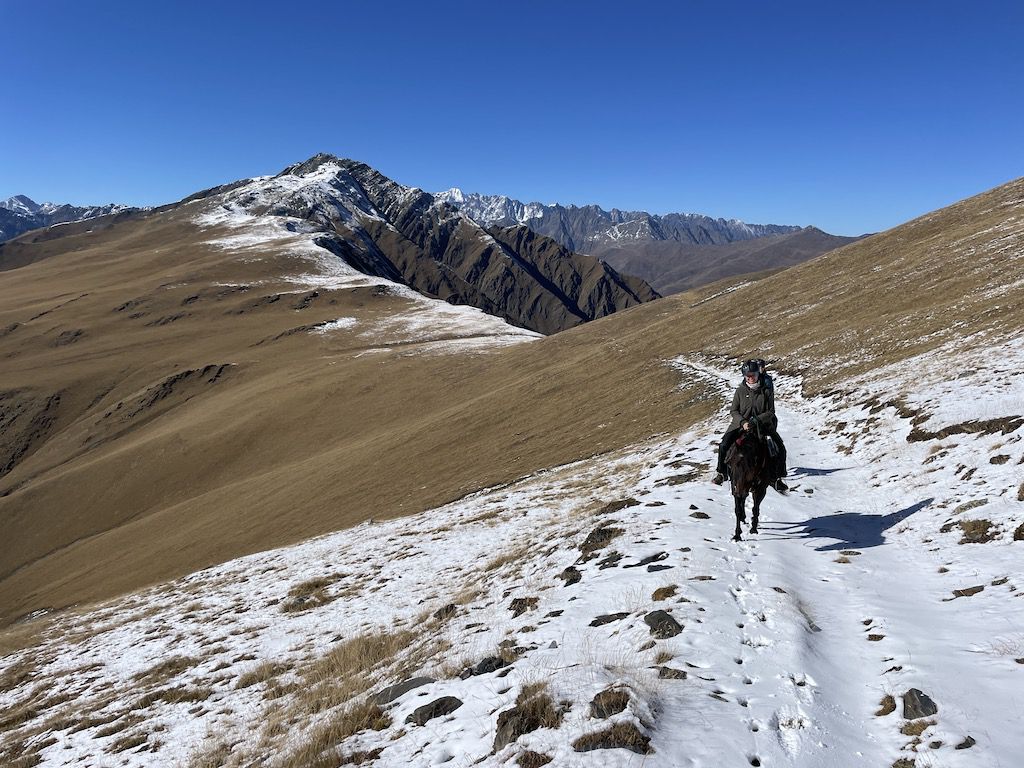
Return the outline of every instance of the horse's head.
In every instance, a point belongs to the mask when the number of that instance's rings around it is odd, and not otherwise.
[[[766,486],[770,483],[769,468],[769,457],[767,445],[752,432],[746,432],[737,437],[725,456],[725,462],[729,469],[732,480],[732,491],[735,496],[744,498],[755,485],[762,484]]]

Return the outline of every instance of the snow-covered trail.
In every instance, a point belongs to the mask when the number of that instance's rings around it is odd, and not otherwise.
[[[0,674],[18,682],[0,695],[11,729],[0,733],[0,756],[35,749],[42,765],[181,766],[215,753],[229,765],[275,765],[332,721],[333,711],[296,718],[284,736],[270,727],[276,712],[301,703],[308,667],[354,636],[406,631],[443,650],[414,663],[400,657],[374,668],[368,696],[416,676],[416,684],[386,703],[387,724],[346,737],[337,754],[371,756],[373,766],[508,766],[530,751],[558,766],[773,766],[791,768],[1015,766],[1023,743],[1024,589],[1019,567],[1022,497],[1024,419],[997,430],[909,442],[910,423],[897,407],[834,397],[802,398],[796,378],[777,379],[777,409],[789,452],[791,493],[768,492],[758,533],[732,543],[733,503],[728,488],[710,484],[712,460],[736,376],[699,362],[673,361],[683,378],[702,377],[723,399],[723,416],[681,435],[663,436],[614,457],[595,457],[412,516],[367,524],[296,545],[243,558],[58,620],[36,647],[2,659]],[[562,713],[554,726],[528,728],[495,750],[496,731],[523,691],[541,685]],[[583,752],[578,744],[612,726],[633,728],[650,742],[646,755],[609,744]],[[918,688],[938,707],[930,716],[904,718],[902,696]],[[593,700],[609,690],[626,696],[624,710],[594,715]],[[455,699],[460,706],[414,726],[408,720],[426,705]],[[671,616],[679,631],[656,633],[649,620],[660,610]]]
[[[908,530],[913,516],[937,501],[906,481],[907,467],[865,460],[864,454],[843,452],[835,433],[818,434],[828,420],[836,418],[819,402],[808,402],[792,393],[776,398],[781,431],[789,448],[790,492],[785,498],[770,490],[761,508],[760,532],[735,545],[729,541],[732,499],[727,486],[685,486],[667,496],[654,490],[645,500],[663,500],[671,506],[698,504],[715,520],[715,536],[695,538],[689,518],[674,516],[673,526],[662,529],[669,544],[690,543],[692,560],[703,559],[716,578],[703,586],[703,598],[721,612],[711,630],[690,634],[684,648],[706,670],[714,670],[715,689],[697,719],[706,721],[704,733],[661,731],[659,741],[669,737],[682,765],[762,765],[813,766],[888,765],[897,751],[914,741],[914,735],[900,733],[901,695],[910,688],[924,689],[940,708],[924,739],[944,751],[941,765],[960,765],[948,751],[988,721],[983,737],[993,749],[986,764],[1003,765],[997,755],[1013,754],[1023,743],[1009,725],[1024,707],[1024,695],[1013,694],[1005,680],[1006,663],[985,664],[983,640],[998,621],[999,606],[984,611],[988,619],[980,626],[977,613],[956,609],[952,590],[969,586],[948,582],[948,553],[919,538],[893,535]],[[896,698],[897,712],[891,716],[875,716],[886,694]],[[680,722],[693,721],[688,693],[677,702]],[[712,368],[683,364],[692,374],[721,378]],[[737,737],[736,719],[746,723],[749,734]],[[991,686],[987,698],[976,695],[986,683]],[[664,720],[677,719],[666,709]],[[710,734],[732,734],[727,740]]]

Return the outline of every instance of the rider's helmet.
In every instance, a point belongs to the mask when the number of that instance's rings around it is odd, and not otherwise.
[[[760,370],[759,361],[751,359],[746,361],[742,364],[740,369],[742,374],[745,375],[752,373],[759,374]]]

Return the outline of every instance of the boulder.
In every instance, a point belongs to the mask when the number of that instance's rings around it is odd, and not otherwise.
[[[651,635],[659,639],[664,639],[675,636],[681,633],[684,628],[669,614],[663,610],[657,610],[647,614],[644,618],[644,622],[650,627]]]
[[[417,708],[408,716],[405,722],[408,724],[423,725],[433,719],[452,713],[464,704],[458,697],[446,696],[435,700],[427,704]]]
[[[428,677],[415,677],[405,681],[395,684],[386,687],[371,697],[371,701],[379,706],[384,706],[394,701],[410,691],[431,683],[436,682],[434,678]]]
[[[915,688],[910,688],[903,696],[903,717],[908,720],[931,716],[937,714],[938,708],[934,701],[920,690]]]

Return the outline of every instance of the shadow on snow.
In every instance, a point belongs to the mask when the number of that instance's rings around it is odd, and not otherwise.
[[[785,524],[763,524],[762,528],[767,528],[779,534],[779,538],[827,538],[836,539],[835,543],[816,547],[816,551],[835,551],[847,549],[860,549],[879,546],[885,543],[884,533],[913,514],[927,507],[935,500],[932,496],[917,503],[886,515],[876,515],[851,512],[841,512],[811,518],[801,523]]]

